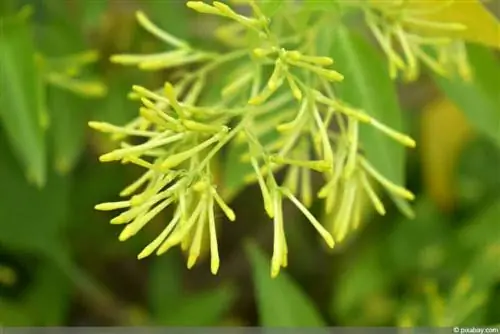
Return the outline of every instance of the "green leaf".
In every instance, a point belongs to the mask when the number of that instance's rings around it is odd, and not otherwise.
[[[359,254],[357,258],[350,259],[350,266],[342,270],[342,274],[338,281],[335,281],[334,292],[329,311],[331,315],[340,320],[343,325],[362,325],[366,324],[366,320],[369,315],[364,312],[364,307],[371,298],[385,292],[390,283],[391,278],[390,274],[381,261],[382,256],[380,249],[376,243],[372,243]],[[379,309],[383,306],[379,304]],[[349,322],[356,321],[354,324]]]
[[[275,15],[280,9],[284,4],[286,2],[283,0],[261,0],[259,4],[259,6],[263,13],[269,18]]]
[[[1,205],[4,209],[0,210],[0,244],[15,250],[31,252],[46,252],[59,246],[61,228],[66,221],[68,216],[69,179],[58,176],[53,173],[49,173],[45,187],[40,189],[31,186],[27,182],[13,157],[8,149],[5,137],[0,131],[0,151],[2,155],[0,162],[0,183],[4,192]]]
[[[0,326],[33,326],[34,324],[29,316],[22,306],[17,303],[8,302],[0,299]]]
[[[49,110],[51,118],[50,133],[54,150],[55,165],[58,172],[62,173],[66,173],[72,169],[80,157],[85,147],[85,133],[87,129],[87,125],[88,117],[86,107],[88,104],[81,98],[69,92],[52,87],[49,87]]]
[[[157,325],[168,326],[192,326],[190,327],[214,326],[221,323],[226,313],[234,302],[236,295],[236,291],[232,286],[224,285],[212,290],[198,293],[194,295],[183,298],[183,300],[165,314],[160,315]]]
[[[0,113],[0,119],[9,139],[11,147],[17,158],[23,165],[30,180],[39,186],[43,186],[46,179],[46,151],[43,126],[45,114],[43,103],[44,90],[40,70],[35,62],[35,51],[32,34],[29,25],[21,15],[14,17],[0,19],[0,51],[0,61],[2,68],[0,72],[0,102],[2,106]]]
[[[344,81],[337,85],[337,92],[339,97],[349,104],[362,109],[380,122],[397,131],[403,131],[403,124],[401,112],[398,104],[396,91],[393,83],[387,75],[388,71],[385,63],[376,49],[361,37],[351,32],[345,27],[339,27],[334,36],[331,54],[337,65],[336,70],[340,71],[345,77]],[[404,185],[405,181],[405,150],[402,145],[369,125],[361,123],[359,134],[360,146],[371,163],[380,173],[395,184]],[[389,194],[400,211],[408,217],[413,217],[413,212],[407,201]]]
[[[277,278],[270,278],[269,261],[260,249],[255,244],[248,244],[246,250],[252,266],[255,291],[259,316],[259,325],[267,327],[321,327],[326,325],[321,316],[318,312],[313,302],[301,289],[286,272],[281,272]]]
[[[410,273],[416,270],[431,270],[441,267],[447,259],[446,255],[450,255],[443,249],[443,245],[451,238],[448,226],[448,219],[440,213],[439,209],[431,199],[423,196],[415,205],[416,219],[403,219],[396,224],[384,245],[384,250],[387,254],[387,260],[391,262],[390,269],[391,273],[404,274]]]
[[[339,2],[336,0],[323,1],[313,0],[304,0],[303,3],[304,9],[314,11],[334,11],[339,9]]]
[[[138,116],[139,102],[128,99],[127,95],[131,90],[132,86],[139,82],[137,76],[123,70],[118,73],[114,73],[109,82],[109,90],[108,95],[105,100],[98,107],[93,114],[93,118],[99,121],[103,121],[118,125],[124,125],[135,117]]]
[[[396,91],[393,83],[388,76],[385,62],[375,48],[362,38],[349,31],[344,27],[339,27],[336,32],[331,50],[331,55],[337,65],[335,69],[344,75],[345,79],[336,88],[339,97],[349,104],[357,108],[361,108],[374,118],[397,131],[401,131],[403,127],[401,111],[398,104]],[[378,171],[393,182],[400,185],[404,184],[405,178],[404,174],[405,152],[403,146],[369,125],[364,124],[360,126],[360,141],[367,158]]]
[[[486,48],[478,45],[471,45],[468,47],[469,59],[473,72],[473,82],[464,82],[460,80],[447,79],[435,76],[435,80],[440,88],[464,113],[473,126],[481,133],[487,136],[496,143],[500,145],[500,94],[498,94],[498,88],[500,85],[500,63],[492,52]]]
[[[149,0],[141,1],[146,8],[146,12],[152,21],[166,31],[176,37],[182,39],[187,39],[190,34],[189,27],[190,29],[190,24],[189,15],[191,12],[185,4],[185,2],[179,1]]]
[[[0,17],[11,15],[15,13],[16,4],[14,0],[2,0],[4,1],[0,2]]]
[[[459,242],[470,250],[475,250],[480,249],[489,245],[500,245],[500,230],[498,227],[498,217],[500,217],[500,200],[498,200],[482,210],[468,222],[465,225],[459,232]]]
[[[149,294],[149,303],[153,314],[157,321],[161,323],[161,319],[172,312],[182,301],[182,293],[183,289],[182,280],[182,264],[176,253],[172,252],[168,252],[164,256],[156,257],[150,267],[148,286]]]
[[[24,306],[36,326],[59,326],[63,324],[69,311],[70,301],[70,286],[68,278],[54,265],[48,261],[44,261],[41,265],[35,277],[34,285],[26,291],[28,294],[23,302]]]

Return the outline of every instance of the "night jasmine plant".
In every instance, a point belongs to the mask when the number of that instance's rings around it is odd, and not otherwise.
[[[362,110],[337,98],[332,82],[342,84],[345,75],[335,69],[334,59],[319,53],[315,41],[324,24],[300,31],[291,29],[285,18],[300,9],[300,2],[286,1],[272,18],[265,14],[264,3],[259,1],[237,1],[251,10],[245,12],[221,2],[188,1],[187,6],[201,14],[218,16],[228,22],[217,30],[216,35],[227,43],[229,50],[224,54],[199,49],[159,28],[140,11],[136,18],[143,28],[170,47],[163,53],[143,55],[127,54],[112,56],[112,62],[145,70],[189,68],[183,75],[156,90],[134,85],[131,97],[141,101],[138,117],[122,127],[100,122],[90,122],[92,129],[111,134],[120,147],[100,157],[101,162],[117,161],[138,165],[145,173],[121,192],[122,201],[99,204],[97,210],[122,210],[110,223],[125,225],[119,239],[123,241],[135,235],[158,214],[168,207],[173,207],[173,214],[162,231],[137,257],[143,258],[155,253],[159,255],[178,245],[187,252],[189,269],[194,265],[202,250],[202,242],[208,240],[211,257],[211,272],[216,275],[219,267],[216,227],[217,212],[221,212],[232,222],[236,217],[217,185],[213,163],[224,147],[234,142],[243,143],[246,149],[240,158],[254,168],[252,175],[241,175],[247,182],[256,182],[260,188],[265,212],[274,222],[274,236],[271,277],[277,276],[281,267],[287,267],[288,251],[282,205],[286,200],[298,208],[330,248],[343,241],[348,233],[359,225],[364,201],[369,201],[380,215],[387,213],[377,191],[382,188],[396,198],[412,201],[415,196],[400,184],[395,184],[375,168],[363,153],[359,133],[361,124],[368,125],[404,146],[415,147],[415,141],[371,116],[370,110]],[[447,24],[425,20],[420,10],[405,8],[404,1],[384,2],[353,2],[348,6],[355,7],[364,13],[366,24],[387,57],[391,77],[396,78],[402,73],[405,79],[413,80],[418,77],[421,63],[443,76],[456,68],[463,77],[470,76],[463,42],[446,37],[448,32],[467,28],[459,24]],[[204,92],[212,85],[211,79],[222,69],[231,68],[233,75],[221,90],[218,101],[209,105],[200,102]],[[326,211],[335,215],[332,220],[324,224],[308,210],[316,196],[324,200]],[[315,196],[312,185],[313,172],[322,174],[323,184]],[[442,38],[421,34],[421,27],[442,32]],[[279,135],[271,141],[262,139],[269,130],[277,130]],[[274,174],[281,169],[286,171],[284,182],[279,183]],[[137,137],[143,139],[139,144],[132,140]]]

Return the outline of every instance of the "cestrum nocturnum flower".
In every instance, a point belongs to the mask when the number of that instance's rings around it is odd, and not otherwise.
[[[122,127],[97,121],[89,123],[92,128],[109,134],[120,143],[120,147],[100,157],[103,162],[117,161],[134,164],[144,169],[144,174],[120,193],[125,200],[97,205],[97,210],[124,210],[110,222],[126,225],[118,239],[125,240],[133,236],[168,206],[173,208],[173,215],[162,231],[138,256],[143,259],[153,253],[160,254],[179,244],[188,254],[188,268],[193,266],[200,254],[204,240],[209,240],[212,273],[217,273],[219,266],[215,216],[219,210],[232,222],[237,216],[220,193],[211,170],[213,159],[225,145],[235,142],[243,143],[247,149],[240,158],[252,166],[253,174],[240,176],[258,184],[262,194],[264,210],[273,222],[274,238],[271,274],[274,278],[287,263],[288,252],[282,207],[285,200],[293,203],[330,248],[342,241],[350,231],[358,225],[361,218],[362,201],[368,199],[380,214],[385,214],[385,209],[375,190],[375,184],[384,188],[394,196],[409,200],[413,199],[413,194],[381,175],[363,155],[358,135],[360,123],[371,126],[404,145],[414,147],[415,141],[383,124],[365,112],[347,104],[335,97],[331,82],[342,82],[344,76],[332,68],[333,59],[317,54],[305,33],[290,37],[285,29],[277,29],[254,1],[248,2],[253,14],[247,17],[225,4],[217,1],[210,5],[200,1],[189,1],[186,6],[200,13],[222,17],[241,28],[226,30],[225,37],[248,33],[248,43],[222,54],[198,50],[157,27],[141,11],[137,15],[139,25],[173,48],[168,52],[149,55],[119,55],[111,57],[113,62],[151,70],[197,65],[196,69],[154,91],[135,85],[131,97],[141,101],[138,117]],[[219,101],[210,105],[200,103],[202,94],[210,85],[211,74],[233,63],[233,77],[221,91]],[[317,195],[325,201],[326,211],[336,213],[330,226],[325,226],[307,209],[313,202],[312,172],[321,174],[325,181]],[[275,172],[284,168],[287,173],[282,184],[275,178]],[[278,134],[273,141],[265,141],[262,136],[273,130]],[[134,138],[142,138],[138,145]]]

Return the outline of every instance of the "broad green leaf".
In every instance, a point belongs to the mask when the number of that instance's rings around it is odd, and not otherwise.
[[[0,4],[0,17],[2,17],[14,14],[15,13],[16,5],[15,1],[13,0],[3,0]]]
[[[32,33],[26,19],[20,16],[0,19],[0,28],[2,32],[0,36],[0,61],[2,68],[0,72],[0,101],[1,105],[0,114],[0,119],[9,139],[11,147],[17,158],[23,165],[30,180],[39,186],[43,186],[46,179],[46,151],[43,124],[46,116],[43,104],[44,91],[39,67],[35,60],[35,51]]]
[[[69,92],[52,87],[50,87],[48,92],[49,96],[49,112],[51,116],[50,136],[52,141],[52,145],[54,150],[55,166],[58,172],[63,173],[69,172],[74,166],[80,157],[85,147],[85,134],[87,129],[88,111],[86,108],[88,105],[87,101]]]
[[[148,288],[149,303],[153,316],[161,322],[161,319],[165,317],[178,308],[179,304],[183,302],[182,293],[183,289],[182,272],[183,267],[177,253],[169,252],[167,254],[155,258],[151,264],[149,273]]]
[[[61,235],[61,229],[68,217],[69,179],[60,177],[52,172],[48,174],[47,183],[43,189],[32,187],[23,176],[22,172],[8,148],[4,134],[0,131],[0,151],[2,155],[0,162],[0,182],[5,196],[2,196],[2,202],[0,212],[0,243],[10,249],[28,252],[44,252],[49,251],[58,245]]]
[[[314,11],[329,11],[327,12],[338,10],[339,8],[339,1],[337,0],[322,1],[314,0],[304,0],[303,5],[304,9]]]
[[[325,326],[325,322],[317,310],[313,302],[301,289],[286,272],[281,272],[278,277],[272,279],[270,275],[269,260],[259,248],[253,244],[248,244],[246,250],[252,266],[254,286],[258,312],[259,314],[259,325],[266,327],[321,327]]]
[[[41,265],[34,278],[35,280],[32,286],[26,291],[27,295],[23,300],[23,305],[33,320],[35,326],[59,326],[64,323],[69,312],[70,302],[70,287],[68,278],[53,264],[45,260]]]
[[[384,245],[384,250],[387,254],[387,261],[390,261],[390,271],[399,274],[407,274],[417,270],[431,270],[441,267],[446,260],[446,249],[442,248],[446,245],[447,240],[451,239],[450,232],[447,226],[449,222],[445,215],[440,213],[439,209],[431,198],[423,197],[415,205],[416,219],[403,219],[397,222],[395,227],[387,238],[387,242]]]
[[[484,47],[476,45],[471,45],[468,47],[469,59],[473,72],[473,78],[472,82],[466,82],[459,80],[447,79],[435,76],[435,81],[444,93],[463,111],[470,122],[476,130],[482,133],[498,144],[500,145],[500,95],[497,88],[500,87],[500,63],[495,57],[493,53]]]
[[[485,247],[496,245],[496,246],[500,245],[500,230],[498,227],[498,217],[500,217],[500,200],[497,201],[483,209],[464,226],[459,232],[459,242],[470,250],[476,250]]]
[[[346,27],[337,27],[331,51],[331,55],[336,63],[336,69],[346,77],[336,88],[339,98],[356,108],[360,108],[377,120],[398,131],[402,131],[402,118],[394,85],[387,74],[385,63],[378,52],[365,40],[351,32]],[[405,180],[404,172],[405,154],[404,147],[400,144],[369,125],[361,124],[360,129],[360,143],[368,159],[379,172],[392,181],[397,184],[403,185]]]
[[[459,23],[466,26],[467,29],[453,32],[448,30],[431,28],[426,28],[422,27],[416,31],[429,35],[446,34],[447,36],[465,39],[467,41],[480,43],[491,47],[500,48],[500,40],[498,32],[500,29],[500,23],[490,11],[482,4],[480,0],[471,0],[465,1],[457,0],[453,1],[433,0],[424,1],[418,0],[409,0],[404,3],[410,14],[411,10],[422,13],[418,18],[434,22],[443,23]],[[382,0],[370,0],[372,4],[381,8],[395,6],[390,2]],[[412,18],[416,18],[415,14]]]
[[[391,282],[391,275],[390,268],[384,268],[382,260],[381,250],[375,242],[368,246],[355,258],[350,260],[350,265],[342,270],[340,278],[334,282],[334,293],[329,310],[332,317],[339,319],[342,325],[364,325],[366,321],[373,319],[366,306],[374,302],[380,296],[386,294]],[[390,310],[381,310],[386,306],[379,303],[377,312],[390,313]]]
[[[107,98],[103,102],[99,104],[92,114],[95,120],[107,122],[118,125],[124,125],[135,117],[138,116],[140,103],[136,101],[132,101],[126,97],[131,90],[132,86],[138,83],[137,79],[137,75],[132,75],[124,69],[118,73],[114,73],[109,82],[109,92]]]
[[[462,210],[473,210],[477,207],[481,207],[487,201],[500,195],[500,175],[497,168],[500,164],[500,150],[496,144],[485,137],[479,137],[469,142],[462,151],[455,174],[457,181],[457,195],[460,201],[459,204]]]
[[[148,0],[144,0],[141,5],[145,6],[145,11],[152,21],[166,31],[176,37],[181,39],[185,39],[189,37],[190,31],[189,32],[190,24],[189,15],[191,11],[185,4],[185,2],[181,1]]]
[[[83,15],[81,15],[81,19],[83,27],[90,29],[95,29],[100,24],[102,24],[104,14],[110,6],[109,0],[99,0],[101,1],[80,2],[78,3],[83,12]]]
[[[283,0],[260,0],[259,2],[259,6],[262,11],[266,16],[270,18],[276,14],[285,3],[285,1]]]
[[[33,326],[36,324],[32,320],[28,314],[19,303],[15,303],[6,301],[0,299],[0,326]]]
[[[236,296],[236,290],[231,286],[223,285],[215,289],[184,297],[181,302],[176,305],[175,308],[171,309],[165,314],[159,315],[156,325],[169,326],[196,326],[200,327],[207,326],[215,326],[222,322],[226,313],[230,308],[234,301]]]

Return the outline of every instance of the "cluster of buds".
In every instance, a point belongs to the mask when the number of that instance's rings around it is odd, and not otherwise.
[[[384,2],[365,9],[365,16],[368,26],[388,58],[391,78],[396,78],[401,70],[406,81],[412,81],[417,79],[420,73],[420,63],[424,64],[437,74],[443,76],[450,76],[457,72],[462,79],[470,80],[471,74],[464,41],[452,37],[468,28],[464,24],[452,22],[440,22],[430,19],[429,15],[440,11],[453,4],[454,0],[447,0],[436,4],[436,8],[420,8],[407,1]]]
[[[376,182],[396,197],[412,200],[413,194],[385,178],[362,156],[358,135],[360,123],[371,126],[406,146],[416,146],[413,140],[381,123],[364,111],[347,105],[334,96],[330,83],[343,81],[343,75],[328,67],[334,64],[331,58],[317,55],[306,48],[287,47],[271,29],[270,21],[253,1],[249,2],[255,16],[249,17],[237,13],[227,5],[217,2],[212,5],[197,1],[189,1],[187,6],[199,12],[228,18],[247,29],[259,43],[219,55],[196,50],[157,27],[140,12],[137,16],[139,23],[147,30],[177,49],[162,54],[150,55],[124,55],[112,57],[113,61],[146,69],[172,67],[195,62],[205,62],[203,66],[182,77],[174,84],[168,82],[160,89],[152,91],[135,85],[132,97],[142,101],[139,117],[123,127],[92,121],[89,126],[110,134],[121,143],[121,147],[100,157],[100,161],[119,161],[143,167],[147,171],[120,194],[130,200],[97,205],[98,210],[129,209],[110,221],[117,224],[127,224],[119,239],[124,240],[135,234],[166,207],[175,206],[173,218],[160,235],[138,255],[142,258],[155,252],[159,254],[178,244],[188,252],[188,267],[193,266],[202,248],[203,235],[208,229],[213,273],[217,272],[219,265],[215,227],[215,210],[222,210],[229,220],[235,220],[235,215],[218,192],[211,169],[212,158],[226,145],[244,144],[246,150],[240,158],[252,167],[253,174],[241,177],[260,186],[265,212],[274,222],[274,244],[270,275],[275,277],[287,263],[288,250],[283,219],[283,200],[288,200],[300,210],[329,247],[343,240],[349,231],[357,226],[361,217],[361,198],[369,198],[380,215],[386,211],[371,182]],[[238,61],[238,67],[234,71],[235,79],[222,89],[218,103],[209,106],[201,105],[200,98],[210,74],[228,63]],[[325,226],[307,209],[313,202],[312,172],[322,173],[326,182],[317,195],[326,200],[326,210],[337,214],[331,226]],[[282,168],[287,169],[285,181],[280,185],[274,174]],[[126,143],[127,138],[142,137],[142,144]],[[275,140],[265,140],[272,132]]]

